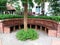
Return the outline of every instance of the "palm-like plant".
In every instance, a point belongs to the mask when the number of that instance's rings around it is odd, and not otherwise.
[[[37,3],[39,6],[41,3],[42,11],[42,15],[44,15],[44,8],[45,2],[49,1],[47,0],[34,0],[36,4]]]
[[[29,5],[29,6],[33,7],[33,1],[31,0],[21,0],[22,4],[24,8],[24,30],[28,31],[27,30],[27,22],[28,10],[28,3]],[[14,3],[12,2],[17,2],[19,0],[12,0],[9,2]]]

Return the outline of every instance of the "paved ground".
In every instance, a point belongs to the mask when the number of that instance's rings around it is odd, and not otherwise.
[[[41,31],[37,31],[39,35],[39,39],[33,41],[31,40],[24,41],[20,41],[16,39],[15,35],[17,31],[9,34],[0,34],[0,38],[2,41],[3,45],[51,45],[52,41],[52,40],[59,39],[60,41],[60,38],[51,37],[47,36],[47,34],[46,33]]]

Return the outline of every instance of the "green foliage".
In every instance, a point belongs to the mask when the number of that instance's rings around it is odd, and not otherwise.
[[[50,5],[52,9],[51,8],[51,12],[52,14],[57,16],[60,15],[60,1],[58,0],[50,0]]]
[[[37,18],[49,20],[58,21],[59,23],[60,19],[60,16],[28,16],[28,18]],[[17,18],[23,18],[25,16],[21,15],[10,15],[8,14],[4,15],[0,14],[0,20],[4,19],[8,19]]]
[[[23,16],[17,15],[11,15],[7,14],[3,15],[1,13],[0,18],[0,20],[4,19],[8,19],[17,18],[23,18]]]
[[[42,3],[40,2],[44,2],[41,0],[34,0],[38,5]]]
[[[13,4],[18,1],[20,0],[9,0],[8,3]]]
[[[7,0],[1,0],[0,3],[0,10],[6,10],[6,6]]]
[[[58,21],[59,23],[60,19],[60,16],[30,16],[27,18],[37,18],[49,20]]]
[[[29,2],[28,1],[29,6],[33,7],[34,5],[32,1],[33,0],[28,0]]]
[[[29,6],[33,7],[34,5],[32,0],[21,0],[23,7],[26,3],[30,5]],[[19,1],[17,0],[11,0],[9,1],[8,2],[8,3],[13,4],[13,3]]]
[[[34,0],[36,4],[37,2],[38,5],[44,2],[50,1],[48,0]]]
[[[30,5],[29,6],[33,7],[34,5],[32,0],[21,0],[21,1],[23,5],[23,7],[26,3]]]
[[[16,14],[19,15],[21,11],[20,6],[18,4],[16,8],[15,6],[16,12]]]
[[[22,29],[16,33],[16,37],[19,41],[20,40],[24,41],[28,39],[34,40],[38,38],[38,34],[37,34],[36,30],[32,29],[28,29],[27,31],[24,31],[24,29]]]
[[[5,6],[7,1],[8,0],[1,0],[0,2],[0,6],[3,6],[1,5]]]

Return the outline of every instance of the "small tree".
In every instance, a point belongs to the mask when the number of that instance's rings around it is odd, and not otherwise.
[[[28,10],[28,4],[32,7],[33,7],[33,3],[32,0],[21,0],[22,4],[24,8],[24,30],[27,31],[27,22]],[[17,2],[19,0],[11,0],[10,2],[12,3],[13,2]]]
[[[27,22],[28,10],[28,4],[33,7],[33,3],[32,0],[21,0],[24,8],[24,30],[28,31],[27,30]]]

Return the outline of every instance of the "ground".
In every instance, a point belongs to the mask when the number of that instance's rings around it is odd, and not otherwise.
[[[17,31],[13,32],[9,34],[1,34],[0,32],[0,39],[2,40],[2,44],[5,45],[51,45],[52,44],[52,40],[60,40],[60,38],[52,37],[50,37],[47,35],[48,34],[43,31],[37,30],[39,31],[37,31],[39,35],[39,39],[35,40],[33,40],[21,41],[17,40],[15,36]]]

